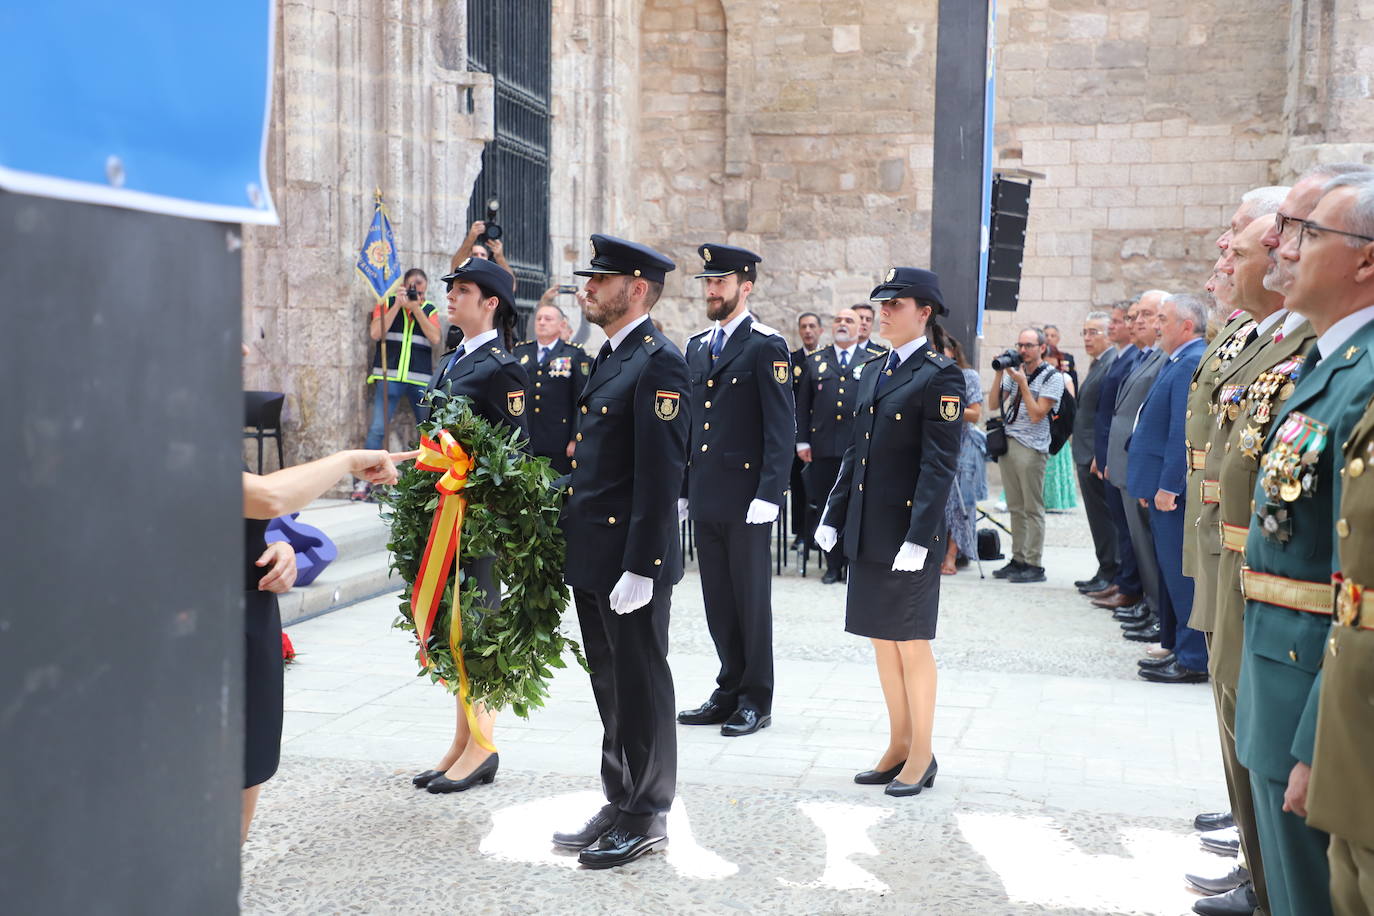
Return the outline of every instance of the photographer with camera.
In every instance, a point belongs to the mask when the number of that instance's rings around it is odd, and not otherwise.
[[[502,227],[489,219],[473,221],[462,243],[451,259],[450,270],[455,272],[461,263],[470,257],[494,261],[514,278],[515,274],[505,257],[502,239]]]
[[[1016,346],[993,358],[992,367],[996,372],[988,403],[991,411],[1003,410],[1007,449],[1000,461],[1012,532],[1012,560],[993,575],[1014,583],[1040,582],[1046,579],[1042,562],[1045,510],[1043,488],[1051,438],[1050,417],[1065,392],[1063,375],[1044,361],[1046,341],[1043,331],[1029,327],[1020,333]]]
[[[403,396],[415,411],[430,381],[432,369],[432,350],[440,345],[440,327],[436,306],[427,299],[427,275],[420,268],[411,268],[404,274],[402,290],[374,308],[370,321],[369,336],[376,344],[367,383],[376,383],[373,412],[365,444],[369,450],[383,448],[388,417],[394,417]],[[356,500],[365,499],[370,491],[368,481],[356,480],[352,496]]]

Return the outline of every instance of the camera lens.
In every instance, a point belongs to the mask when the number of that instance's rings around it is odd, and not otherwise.
[[[502,236],[502,229],[500,225],[492,222],[485,223],[485,237],[489,240],[499,240]]]

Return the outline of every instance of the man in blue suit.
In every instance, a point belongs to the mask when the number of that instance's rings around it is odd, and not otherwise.
[[[1185,424],[1190,381],[1206,346],[1207,308],[1200,299],[1187,295],[1172,295],[1162,303],[1160,317],[1160,344],[1169,355],[1143,404],[1130,441],[1130,459],[1127,471],[1127,490],[1149,512],[1160,581],[1158,615],[1165,644],[1172,640],[1175,659],[1162,667],[1140,669],[1139,676],[1150,681],[1168,683],[1194,683],[1207,681],[1208,660],[1204,634],[1187,626],[1193,599],[1193,580],[1182,573],[1187,457]]]
[[[1093,429],[1092,455],[1089,472],[1101,479],[1106,469],[1111,424],[1117,396],[1122,383],[1139,361],[1142,352],[1132,344],[1132,324],[1127,314],[1137,300],[1124,300],[1113,305],[1107,331],[1109,339],[1116,349],[1116,357],[1103,375],[1098,394]],[[1105,500],[1117,541],[1118,570],[1116,575],[1106,588],[1097,591],[1085,590],[1084,594],[1095,601],[1105,601],[1124,607],[1139,602],[1143,592],[1126,517],[1114,490],[1108,489]]]

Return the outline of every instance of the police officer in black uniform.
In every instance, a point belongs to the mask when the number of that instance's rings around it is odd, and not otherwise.
[[[689,441],[688,371],[681,352],[648,318],[673,262],[646,246],[603,235],[592,235],[592,265],[575,273],[585,277],[583,312],[608,335],[579,399],[575,457],[561,523],[567,542],[565,578],[573,592],[594,694],[604,727],[601,774],[607,804],[579,830],[553,835],[555,845],[581,850],[578,862],[593,869],[623,865],[666,843],[666,816],[674,798],[677,760],[672,676],[667,661],[671,590],[682,575],[677,506]]]
[[[468,258],[446,277],[449,321],[464,334],[463,342],[440,360],[441,370],[431,379],[430,397],[438,403],[447,398],[466,397],[474,413],[498,428],[505,426],[519,430],[522,440],[528,436],[526,399],[528,382],[525,372],[508,352],[516,319],[511,275],[489,260]],[[434,768],[414,776],[411,783],[433,794],[456,792],[491,783],[499,765],[498,755],[483,748],[469,731],[460,710],[453,741]],[[500,588],[495,578],[495,556],[477,559],[470,570],[484,592],[484,607],[491,612],[500,609]],[[496,714],[478,704],[475,710],[478,725],[490,740]],[[421,423],[429,418],[431,404],[424,402],[421,409]]]
[[[716,689],[700,707],[679,713],[678,722],[687,725],[721,725],[721,734],[728,737],[748,735],[770,725],[773,684],[770,535],[781,505],[794,450],[794,411],[791,367],[786,341],[777,331],[753,319],[746,304],[757,278],[758,255],[741,248],[709,242],[698,249],[705,266],[697,278],[705,280],[707,316],[716,323],[689,339],[686,354],[691,378],[692,438],[682,505],[693,522],[707,622],[720,662]]]
[[[570,461],[574,448],[576,399],[587,379],[590,363],[582,349],[561,339],[559,334],[564,318],[562,311],[552,303],[543,303],[536,310],[534,317],[535,339],[519,342],[511,353],[531,378],[533,388],[527,413],[533,454],[549,458],[552,466],[560,475],[571,471]]]
[[[935,634],[945,528],[944,511],[956,474],[965,386],[959,367],[927,342],[927,326],[933,315],[946,313],[935,273],[917,268],[893,268],[870,298],[882,302],[881,333],[895,348],[886,356],[866,364],[862,373],[853,441],[845,453],[839,477],[829,499],[815,540],[829,550],[841,535],[850,564],[845,631],[872,639],[890,722],[890,741],[874,769],[855,775],[860,784],[887,784],[886,795],[914,796],[933,784],[937,767],[930,743],[935,705],[936,670],[930,643]]]
[[[796,451],[804,464],[810,516],[808,532],[815,530],[822,509],[838,476],[842,459],[853,438],[854,413],[861,375],[865,363],[876,355],[858,341],[859,317],[853,309],[845,308],[836,313],[833,321],[832,344],[813,353],[804,361],[796,395]],[[828,551],[822,584],[832,584],[844,578],[844,551]]]

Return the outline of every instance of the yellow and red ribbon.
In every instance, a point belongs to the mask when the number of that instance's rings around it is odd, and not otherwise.
[[[435,440],[422,435],[416,468],[443,474],[435,486],[440,498],[412,592],[412,614],[420,649],[420,662],[427,664],[425,648],[455,559],[459,553],[462,527],[467,501],[461,494],[474,461],[448,431],[440,429]],[[449,632],[449,646],[458,672],[459,682],[458,696],[472,736],[483,748],[495,752],[496,748],[484,735],[477,722],[469,697],[469,683],[461,642],[463,636],[460,603],[460,590],[456,585]]]

